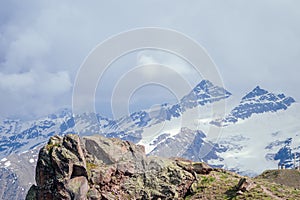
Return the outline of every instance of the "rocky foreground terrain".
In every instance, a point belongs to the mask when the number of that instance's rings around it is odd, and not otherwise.
[[[63,137],[59,136],[52,136],[47,145],[40,150],[36,170],[36,185],[32,185],[25,198],[29,200],[42,199],[87,199],[91,200],[102,199],[112,200],[115,199],[300,199],[300,190],[295,188],[274,183],[268,182],[263,176],[253,179],[246,177],[221,169],[213,169],[206,164],[201,162],[193,162],[178,158],[173,158],[169,159],[156,157],[147,157],[143,146],[137,145],[127,141],[123,141],[119,139],[111,139],[100,136],[88,136],[81,138],[77,135],[70,134]]]

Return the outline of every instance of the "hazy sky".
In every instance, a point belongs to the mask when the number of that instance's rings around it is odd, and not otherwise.
[[[157,0],[147,1],[78,1],[45,1],[35,0],[21,1],[13,0],[7,1],[1,0],[0,11],[0,117],[21,117],[30,118],[48,114],[64,107],[70,107],[73,85],[77,71],[84,59],[95,46],[109,37],[123,31],[140,27],[160,27],[173,29],[181,32],[193,38],[205,48],[216,64],[224,82],[226,89],[239,97],[251,90],[257,85],[275,92],[282,92],[299,100],[300,70],[300,0],[253,0],[249,1],[235,0],[176,1],[172,0],[164,1]],[[150,59],[160,61],[167,65],[185,66],[180,60],[171,56],[161,57],[161,55],[149,52],[141,52],[115,64],[115,70],[118,71],[118,65],[135,65],[146,62]],[[140,90],[139,95],[146,99],[152,96],[154,88]],[[99,106],[105,108],[110,99],[106,95],[100,96]],[[109,115],[109,109],[100,109],[104,115]],[[153,102],[158,103],[159,98]]]

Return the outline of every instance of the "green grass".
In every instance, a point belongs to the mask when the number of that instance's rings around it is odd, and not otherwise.
[[[219,200],[223,199],[232,200],[250,200],[255,199],[270,200],[274,199],[270,195],[264,192],[263,187],[270,191],[274,195],[284,199],[300,199],[300,190],[274,183],[271,183],[265,180],[261,179],[254,179],[256,186],[249,191],[245,192],[241,195],[237,195],[237,185],[241,176],[228,172],[229,173],[223,172],[213,171],[208,175],[198,175],[198,180],[196,190],[194,194],[188,195],[185,199],[189,200],[202,199],[214,199]]]

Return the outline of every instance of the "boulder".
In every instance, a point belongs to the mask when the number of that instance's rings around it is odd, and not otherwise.
[[[81,138],[77,135],[67,135],[63,137],[56,136],[51,137],[47,145],[40,150],[38,162],[36,170],[36,186],[32,186],[28,193],[27,198],[32,200],[39,199],[91,200],[98,199],[177,199],[184,198],[187,194],[195,189],[194,183],[197,179],[197,174],[207,174],[212,170],[209,166],[203,163],[194,163],[190,161],[175,159],[170,159],[155,157],[146,157],[144,146],[136,145],[130,142],[112,138],[107,138],[100,136],[88,136]]]
[[[177,165],[183,168],[183,169],[188,171],[192,173],[201,174],[209,174],[213,169],[208,164],[201,162],[193,162],[189,160],[178,158],[173,158],[176,162]]]
[[[70,180],[74,181],[76,177],[84,177],[86,180],[88,176],[87,174],[85,157],[84,152],[84,148],[82,144],[78,135],[66,135],[65,137],[55,136],[51,137],[47,145],[40,150],[36,170],[36,199],[73,199],[74,194],[68,189],[68,184]]]
[[[255,185],[253,181],[249,179],[243,178],[242,177],[239,181],[237,186],[238,192],[236,193],[241,194],[242,194],[242,193],[247,191],[247,192],[251,190],[251,189],[255,187]]]
[[[119,163],[124,161],[128,162],[129,161],[134,164],[136,171],[144,171],[144,163],[146,156],[144,147],[140,145],[135,145],[134,143],[127,141],[123,141],[119,139],[115,138],[111,138],[111,139],[100,136],[89,136],[83,137],[84,142],[86,147],[86,151],[90,154],[95,156],[99,160],[108,165]]]

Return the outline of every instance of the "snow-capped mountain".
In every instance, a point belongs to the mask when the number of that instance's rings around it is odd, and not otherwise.
[[[217,143],[227,148],[227,150],[217,155],[225,160],[221,163],[227,168],[241,173],[250,174],[257,174],[268,168],[277,168],[279,165],[288,168],[292,168],[300,166],[299,160],[300,140],[299,136],[300,126],[300,105],[292,97],[288,97],[283,94],[274,94],[258,86],[241,99],[240,103],[231,110],[224,118],[217,120],[213,120],[211,124],[222,127],[222,136]],[[216,163],[215,161],[211,160],[211,164]]]
[[[20,153],[24,151],[30,150],[42,144],[46,141],[52,136],[56,134],[64,134],[66,126],[72,126],[72,113],[66,110],[64,110],[57,114],[52,114],[42,119],[32,121],[28,121],[14,120],[8,119],[0,122],[0,159],[10,154],[15,153]]]
[[[273,142],[272,142],[267,146],[264,148],[269,149],[277,149],[276,153],[270,153],[266,155],[266,159],[268,159],[278,161],[278,167],[280,168],[284,167],[285,168],[294,168],[294,166],[298,167],[299,169],[300,163],[300,151],[299,136],[297,133],[294,138],[288,138],[285,140],[277,140]]]
[[[108,137],[117,137],[137,143],[142,139],[142,134],[145,128],[148,128],[166,121],[171,121],[172,119],[180,117],[184,112],[195,107],[212,103],[229,97],[231,94],[221,87],[215,86],[209,81],[203,80],[187,95],[176,105],[163,104],[156,110],[147,111],[147,110],[135,112],[128,116],[125,116],[115,120],[106,118],[98,114],[92,113],[84,113],[77,116],[73,116],[70,110],[65,109],[41,119],[30,121],[26,121],[7,119],[0,121],[0,159],[12,153],[20,153],[24,151],[30,150],[44,143],[52,136],[57,134],[60,135],[68,133],[79,133],[83,135],[92,134],[102,134]]]
[[[150,155],[169,156],[178,156],[199,161],[205,161],[214,166],[220,166],[243,174],[254,175],[261,173],[264,169],[277,168],[279,164],[283,164],[288,168],[295,167],[293,159],[296,154],[296,166],[298,166],[298,158],[300,147],[300,141],[298,134],[300,135],[300,105],[291,97],[287,97],[283,94],[275,94],[263,89],[256,87],[241,99],[240,103],[231,110],[225,117],[220,120],[212,120],[211,116],[207,115],[199,115],[196,122],[188,125],[189,129],[185,129],[181,128],[176,131],[165,129],[161,134],[157,134],[147,140],[143,138],[140,144],[146,145],[146,149]],[[212,126],[220,127],[222,134],[217,138],[208,139],[207,134]],[[205,150],[207,143],[211,146],[209,154],[200,151],[200,147]],[[284,141],[293,141],[293,147],[291,147]],[[183,117],[193,109],[182,114]],[[197,143],[193,138],[198,138]],[[145,128],[143,132],[148,132]],[[198,133],[205,133],[203,135]]]
[[[153,132],[156,126],[160,124],[178,120],[184,113],[194,108],[200,107],[220,101],[225,99],[231,96],[231,93],[221,87],[213,85],[209,80],[203,80],[188,94],[181,99],[178,103],[173,105],[167,104],[161,104],[157,109],[146,110],[135,112],[127,116],[122,117],[110,123],[112,125],[105,127],[104,135],[108,137],[118,137],[122,139],[129,140],[137,143],[141,141],[146,130],[150,130]]]
[[[150,155],[166,157],[180,157],[187,158],[192,160],[201,161],[199,160],[207,162],[212,159],[218,159],[223,160],[216,154],[218,153],[226,151],[226,148],[217,144],[214,144],[206,140],[206,136],[203,132],[198,130],[194,131],[190,129],[185,127],[186,128],[181,128],[180,132],[172,137],[167,133],[160,135],[153,143],[156,147],[148,154]],[[200,156],[202,155],[202,149],[210,149],[208,153],[204,157]]]
[[[299,134],[300,136],[300,106],[298,103],[294,103],[286,110],[280,110],[276,112],[267,112],[253,115],[249,118],[227,126],[222,127],[222,134],[216,143],[227,148],[227,150],[216,154],[225,160],[221,162],[212,159],[209,163],[212,164],[222,164],[225,168],[249,175],[256,175],[267,169],[271,169],[278,168],[278,164],[282,164],[287,168],[299,167],[298,157],[299,153],[300,141]],[[296,161],[294,166],[293,158],[296,154]]]
[[[47,142],[52,135],[62,135],[68,133],[79,133],[83,135],[101,134],[107,137],[116,137],[144,145],[148,154],[169,157],[182,157],[198,161],[206,161],[211,165],[221,167],[245,174],[254,175],[270,168],[277,168],[278,164],[287,167],[298,166],[300,157],[300,105],[291,97],[287,97],[283,94],[275,94],[259,87],[255,88],[241,99],[240,103],[233,108],[225,117],[212,115],[211,106],[229,100],[230,102],[231,93],[221,87],[213,85],[210,81],[203,80],[189,93],[176,104],[162,104],[154,109],[138,111],[118,119],[110,119],[94,113],[85,113],[74,116],[71,111],[66,109],[37,120],[27,121],[8,119],[0,121],[0,167],[3,173],[9,171],[12,176],[22,178],[22,169],[27,167],[27,163],[34,165],[39,147]],[[215,127],[221,130],[219,137],[209,138],[209,130]],[[22,185],[18,190],[22,195],[22,190],[27,189],[25,181],[19,180],[12,183]],[[20,169],[14,163],[22,162],[25,166]],[[11,188],[17,186],[11,184]]]
[[[206,80],[203,80],[187,95],[182,98],[179,104],[179,108],[184,111],[195,107],[200,105],[201,106],[211,103],[219,101],[225,98],[231,97],[231,93],[221,87],[213,85],[210,81]]]
[[[266,90],[262,89],[258,86],[257,86],[249,93],[243,97],[239,105],[234,108],[227,117],[218,121],[214,121],[213,123],[220,126],[226,126],[230,124],[238,122],[239,120],[243,120],[248,118],[252,116],[254,114],[259,114],[267,112],[276,112],[280,110],[286,110],[290,105],[296,101],[291,97],[287,97],[283,94],[276,94],[269,92]]]

